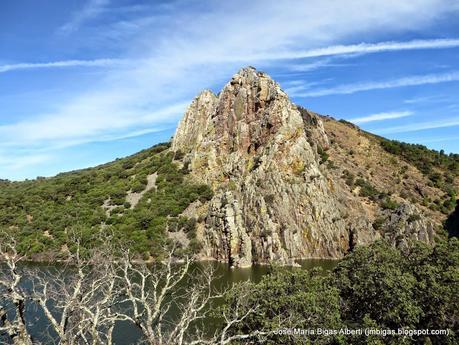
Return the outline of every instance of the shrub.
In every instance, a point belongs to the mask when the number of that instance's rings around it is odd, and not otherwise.
[[[220,318],[222,314],[231,315],[241,295],[245,297],[239,311],[241,315],[251,308],[256,307],[256,312],[249,314],[244,321],[237,324],[230,332],[247,334],[255,330],[261,330],[268,332],[280,329],[278,324],[282,321],[282,327],[312,329],[318,328],[331,329],[339,329],[343,325],[339,310],[339,291],[331,285],[328,279],[318,270],[307,271],[303,270],[275,270],[268,275],[263,277],[259,284],[242,284],[232,288],[226,296],[224,305],[214,314]],[[272,333],[267,335],[265,344],[304,344],[308,343],[321,344],[330,344],[337,340],[335,336],[325,337],[314,335],[307,336],[303,335],[277,335]]]
[[[418,214],[412,214],[408,217],[407,222],[410,223],[417,221],[421,219],[421,216]]]
[[[446,172],[447,175],[445,180],[451,181],[451,177],[459,175],[459,154],[453,154],[447,155],[441,152],[431,150],[422,145],[404,143],[402,142],[380,138],[380,143],[383,149],[390,153],[400,156],[405,160],[415,166],[426,176],[432,179],[432,182],[440,185],[443,179],[438,176],[439,173],[434,171],[434,168],[438,168]]]
[[[348,170],[344,170],[342,176],[345,180],[345,182],[348,186],[352,188],[354,186],[354,182],[355,176],[350,172]]]
[[[391,199],[389,198],[385,198],[380,204],[380,206],[384,209],[394,210],[399,207],[399,204]]]
[[[377,230],[381,229],[381,228],[385,221],[385,219],[380,217],[381,218],[376,218],[373,223],[372,225],[375,230]]]
[[[321,164],[325,163],[328,159],[329,158],[329,154],[320,146],[318,146],[317,149],[317,151],[320,157],[320,164]]]
[[[166,231],[169,222],[174,223],[173,219],[183,212],[190,203],[198,199],[204,202],[213,197],[212,190],[207,185],[194,184],[184,180],[185,172],[179,170],[173,162],[173,155],[162,153],[170,144],[161,144],[152,148],[98,167],[59,175],[55,177],[34,181],[11,183],[2,182],[0,190],[0,228],[18,227],[17,235],[21,254],[41,253],[49,251],[68,243],[68,238],[63,229],[72,229],[77,223],[88,238],[99,230],[102,225],[109,226],[117,240],[128,245],[132,251],[140,255],[161,257],[167,241]],[[130,205],[126,200],[126,191],[143,192],[147,183],[146,175],[158,172],[157,188],[146,192],[134,209],[130,209]],[[112,217],[107,217],[102,206],[109,197],[111,206],[118,206],[110,211]],[[37,239],[36,234],[46,230],[53,236],[54,242],[47,238]],[[192,234],[195,221],[186,219],[184,229]],[[92,241],[87,241],[82,246],[90,246]],[[175,228],[172,223],[169,228]]]
[[[367,181],[361,178],[359,178],[355,181],[355,185],[360,187],[360,190],[359,195],[363,197],[368,197],[373,200],[376,200],[377,198],[380,194],[380,192]]]

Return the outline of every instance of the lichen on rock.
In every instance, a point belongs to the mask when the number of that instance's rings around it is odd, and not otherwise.
[[[329,141],[320,117],[315,113],[301,109],[292,103],[286,93],[266,74],[249,67],[240,70],[224,87],[218,96],[209,91],[203,91],[190,105],[178,127],[172,142],[172,150],[181,152],[194,180],[210,184],[214,191],[214,196],[209,203],[202,236],[205,255],[238,266],[272,262],[291,264],[294,260],[304,258],[340,258],[356,245],[369,243],[382,236],[372,228],[368,216],[359,220],[360,215],[346,216],[346,202],[339,198],[340,186],[327,178],[321,167],[318,149],[327,150]]]

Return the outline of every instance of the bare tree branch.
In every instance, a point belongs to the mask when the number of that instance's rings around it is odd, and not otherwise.
[[[0,258],[7,263],[0,272],[0,288],[2,305],[14,305],[15,318],[9,321],[6,307],[0,307],[0,331],[6,334],[16,344],[32,345],[32,340],[27,330],[24,315],[26,301],[41,309],[48,323],[50,341],[62,345],[74,345],[79,344],[92,345],[113,344],[113,330],[119,321],[127,321],[140,330],[145,343],[152,345],[164,345],[228,344],[238,341],[261,339],[266,333],[257,331],[247,334],[238,334],[233,330],[250,315],[255,312],[257,308],[246,308],[244,302],[246,296],[242,293],[231,313],[223,315],[223,327],[212,336],[206,335],[201,322],[209,316],[213,301],[222,298],[227,291],[214,289],[216,277],[215,270],[210,265],[203,269],[188,257],[179,263],[174,255],[174,247],[168,254],[165,260],[151,265],[141,262],[136,262],[128,251],[121,257],[114,257],[116,250],[107,238],[86,258],[81,255],[80,242],[75,238],[75,252],[69,256],[68,263],[62,267],[46,269],[26,269],[19,271],[16,265],[21,259],[16,250],[16,244],[13,240],[9,245],[0,245]],[[27,280],[29,288],[25,289],[21,288],[21,280]],[[51,334],[57,334],[57,338]]]
[[[26,329],[25,316],[25,306],[26,298],[20,286],[20,283],[22,278],[17,265],[23,259],[18,253],[16,249],[16,241],[11,237],[6,234],[1,234],[3,241],[0,245],[0,261],[5,262],[6,268],[0,268],[0,293],[2,296],[2,304],[7,305],[9,301],[14,307],[14,313],[15,315],[13,320],[8,320],[8,313],[5,307],[0,307],[0,332],[6,332],[14,344],[22,344],[27,345],[32,344],[32,340]]]

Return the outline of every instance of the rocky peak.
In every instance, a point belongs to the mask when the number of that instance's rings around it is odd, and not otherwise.
[[[375,230],[372,225],[372,220],[364,207],[360,205],[358,214],[349,215],[348,204],[357,200],[345,200],[342,184],[331,177],[321,163],[318,151],[329,148],[329,142],[320,115],[294,105],[280,86],[267,75],[248,66],[235,74],[218,95],[206,90],[193,100],[178,127],[172,143],[172,149],[183,153],[184,163],[188,165],[193,179],[207,183],[214,189],[214,196],[196,217],[205,220],[198,224],[198,233],[204,245],[203,255],[238,266],[275,261],[281,263],[291,263],[298,258],[339,258],[356,245],[365,244],[384,236],[384,232]],[[417,235],[425,224],[418,222],[403,232]],[[398,223],[396,218],[391,224]]]
[[[269,139],[287,120],[285,114],[274,112],[273,108],[280,105],[287,105],[288,97],[270,77],[249,67],[240,70],[223,89],[219,97],[214,120],[215,126],[215,136],[221,151],[225,153],[235,152],[246,153],[256,152],[258,148],[264,145]]]
[[[176,131],[172,146],[174,150],[179,150],[186,154],[192,165],[192,169],[207,180],[217,177],[212,172],[218,166],[223,167],[221,173],[238,170],[242,173],[246,172],[246,164],[240,164],[236,170],[234,162],[246,161],[253,157],[262,154],[266,147],[276,142],[277,145],[288,145],[287,141],[293,141],[298,137],[314,142],[329,143],[319,117],[311,113],[309,117],[303,116],[279,85],[266,74],[258,71],[251,67],[240,69],[224,87],[217,98],[211,91],[205,91],[196,97],[186,112]],[[233,162],[229,167],[228,161]]]
[[[217,101],[217,97],[211,90],[204,90],[194,99],[188,108],[178,126],[172,144],[172,149],[175,151],[181,151],[184,153],[189,153],[198,148],[202,141],[207,128],[206,127],[211,121],[210,117],[215,111]]]
[[[308,117],[303,117],[297,107],[289,99],[286,93],[266,74],[249,67],[240,70],[224,87],[218,97],[209,92],[204,92],[193,101],[179,125],[171,148],[183,152],[195,179],[207,182],[213,187],[215,194],[209,205],[203,237],[207,255],[242,266],[257,262],[277,261],[285,263],[300,257],[340,256],[348,250],[347,234],[334,198],[330,194],[329,184],[319,168],[319,161],[314,147],[310,144],[322,134],[323,140],[328,142],[319,118],[312,114]]]

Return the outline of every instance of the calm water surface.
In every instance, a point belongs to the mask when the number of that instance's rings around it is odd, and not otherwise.
[[[259,265],[248,268],[229,268],[228,265],[221,263],[208,262],[196,264],[201,267],[208,265],[215,265],[216,273],[215,287],[219,288],[231,286],[233,284],[245,281],[259,282],[270,270],[270,266],[263,266]],[[26,315],[28,326],[34,338],[44,344],[49,344],[53,343],[51,338],[55,335],[48,329],[46,320],[39,308],[29,307],[27,310]],[[140,338],[140,334],[136,327],[127,322],[119,322],[115,328],[114,333],[114,337],[115,343],[119,345],[136,344]],[[338,261],[332,260],[314,259],[299,261],[301,268],[297,268],[285,267],[285,269],[312,269],[318,267],[326,271],[332,270],[337,265]],[[32,263],[25,264],[31,268],[45,271],[59,267],[55,265]],[[216,326],[216,320],[210,318],[204,321],[205,327],[210,331],[215,330]],[[43,335],[46,333],[51,333],[48,335]],[[0,338],[0,343],[4,340]]]

